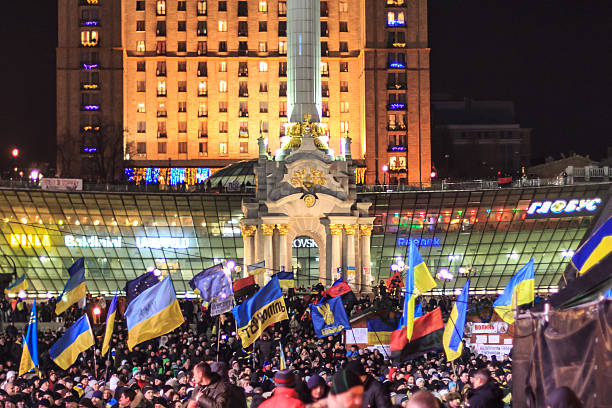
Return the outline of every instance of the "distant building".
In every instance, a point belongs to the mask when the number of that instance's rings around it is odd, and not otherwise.
[[[457,178],[494,177],[498,175],[519,175],[523,167],[530,164],[530,141],[531,129],[522,128],[516,119],[513,101],[478,101],[465,99],[460,101],[454,100],[432,100],[432,160],[441,178]]]
[[[528,174],[542,178],[554,178],[562,175],[565,170],[566,173],[569,166],[580,168],[583,167],[593,166],[597,167],[597,163],[589,158],[588,156],[583,156],[574,154],[568,157],[563,157],[558,160],[554,160],[551,158],[547,159],[545,163],[529,167],[527,171]]]
[[[168,173],[168,168],[198,169],[203,174],[241,160],[255,159],[258,154],[257,137],[267,138],[271,153],[280,147],[287,120],[287,31],[286,0],[244,0],[63,0],[58,3],[57,97],[58,171],[63,176],[75,176],[102,175],[97,168],[110,162],[99,158],[117,149],[121,152],[115,156],[139,174],[151,169]],[[329,136],[329,146],[339,155],[343,150],[342,137],[352,137],[352,158],[366,167],[365,176],[369,184],[397,178],[413,184],[430,184],[430,117],[429,59],[426,0],[335,0],[320,2],[321,64],[321,115]]]

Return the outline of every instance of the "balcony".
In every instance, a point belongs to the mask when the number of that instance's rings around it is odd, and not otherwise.
[[[201,131],[198,133],[198,137],[201,138],[208,138],[208,134],[204,132]]]
[[[99,5],[100,0],[80,0],[79,5],[82,6],[95,6]]]
[[[322,97],[329,97],[329,89],[322,89]]]
[[[100,129],[100,125],[98,124],[94,124],[96,125],[86,125],[82,127],[82,131],[85,132],[98,132]]]
[[[248,130],[244,129],[240,129],[239,132],[239,137],[242,138],[248,138],[249,136]]]
[[[287,117],[287,112],[285,111],[279,111],[279,117]]]
[[[164,130],[164,132],[158,132],[158,138],[167,138],[167,134]]]
[[[100,25],[100,21],[96,19],[84,19],[80,20],[80,26],[83,27],[96,27]]]
[[[243,71],[239,72],[238,71],[238,76],[241,77],[248,77],[248,70]]]
[[[389,103],[388,106],[388,110],[403,110],[406,108],[406,104],[401,102],[397,102],[393,103]]]
[[[164,70],[157,70],[156,72],[156,76],[161,77],[166,77],[167,75],[166,71]]]
[[[89,104],[85,105],[82,105],[81,108],[82,111],[96,111],[100,110],[100,106],[95,104]]]
[[[248,50],[243,49],[239,49],[238,52],[238,56],[248,56]],[[222,52],[221,49],[220,52]],[[224,52],[226,52],[225,50]]]
[[[157,29],[156,32],[156,36],[161,37],[165,37],[166,35],[166,30]]]
[[[91,63],[82,63],[82,66],[84,70],[90,70],[99,69],[99,64],[95,63],[89,64]]]
[[[160,97],[166,97],[167,95],[167,91],[159,91],[158,89],[157,94],[157,96]]]
[[[198,91],[198,97],[207,97],[207,92],[203,91]]]
[[[98,152],[98,148],[97,147],[87,146],[86,147],[82,147],[81,152],[84,154],[95,154]]]
[[[387,84],[387,89],[391,90],[395,90],[406,89],[407,85],[406,83],[393,83],[393,82]]]
[[[394,61],[388,63],[388,68],[391,69],[405,69],[406,67],[404,62]]]
[[[389,145],[387,151],[390,152],[405,152],[407,151],[407,147],[402,145]]]
[[[405,20],[401,20],[391,19],[392,20],[387,20],[387,27],[405,27]]]
[[[238,36],[241,37],[248,37],[248,32],[246,31],[238,31]]]
[[[386,6],[391,7],[405,7],[406,5],[406,4],[405,0],[387,0],[386,2]]]
[[[249,117],[249,115],[248,111],[239,111],[239,117]]]
[[[98,90],[100,87],[100,85],[96,83],[87,83],[83,82],[85,83],[81,83],[81,90]]]
[[[248,97],[249,95],[248,91],[241,91],[243,90],[239,91],[239,97]]]
[[[167,117],[167,111],[159,111],[158,109],[157,113],[157,117],[159,118],[163,117]]]

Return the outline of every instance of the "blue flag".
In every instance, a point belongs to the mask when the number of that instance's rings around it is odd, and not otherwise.
[[[37,327],[37,322],[36,301],[34,300],[30,315],[30,319],[25,338],[23,340],[23,347],[19,371],[19,377],[31,370],[37,368],[39,364],[38,359]]]
[[[188,283],[193,290],[197,289],[200,293],[199,294],[203,301],[210,303],[216,298],[220,300],[226,299],[233,295],[233,290],[231,278],[226,274],[222,265],[218,264],[199,273]]]
[[[351,329],[350,323],[348,318],[341,297],[336,297],[323,301],[316,305],[310,305],[311,315],[316,336],[322,338],[334,335],[341,332],[346,329]]]

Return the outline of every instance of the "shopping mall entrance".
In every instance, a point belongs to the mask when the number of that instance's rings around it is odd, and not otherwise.
[[[319,249],[314,239],[307,236],[301,236],[295,238],[292,243],[292,268],[294,272],[295,283],[297,288],[303,287],[307,288],[317,284],[319,281]]]

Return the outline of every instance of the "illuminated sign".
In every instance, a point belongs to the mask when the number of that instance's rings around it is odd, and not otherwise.
[[[41,236],[29,234],[10,234],[9,242],[12,247],[35,248],[48,247],[52,246],[48,235],[43,235]]]
[[[420,247],[429,246],[440,246],[441,242],[440,238],[436,237],[426,238],[413,238],[413,239],[405,237],[398,237],[397,242],[397,246],[410,246],[412,241],[414,241],[415,245]]]
[[[292,244],[292,248],[318,248],[318,246],[315,241],[314,239],[308,238],[295,238]]]
[[[579,199],[575,198],[569,199],[561,199],[542,201],[532,201],[528,209],[526,218],[562,217],[584,215],[589,215],[597,211],[599,206],[602,202],[602,198]]]
[[[136,246],[139,248],[166,249],[184,249],[189,248],[190,244],[189,238],[160,237],[158,238],[138,237],[140,238],[136,238]]]
[[[90,236],[76,237],[72,235],[65,235],[64,240],[66,247],[96,248],[120,248],[122,245],[122,237],[106,237]]]

